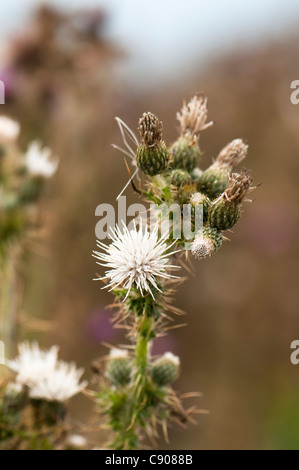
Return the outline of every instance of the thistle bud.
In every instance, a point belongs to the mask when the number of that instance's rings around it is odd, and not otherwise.
[[[207,98],[200,96],[194,95],[191,99],[186,105],[185,101],[181,110],[177,115],[177,119],[180,123],[180,127],[181,135],[188,136],[193,140],[202,131],[213,125],[212,121],[207,124],[207,115],[208,111],[207,106]]]
[[[222,244],[223,238],[221,233],[218,229],[210,227],[203,227],[197,234],[192,244],[191,249],[191,253],[197,258],[204,258],[210,256],[220,248]]]
[[[235,139],[224,147],[218,156],[216,160],[221,167],[225,166],[232,171],[232,168],[236,166],[243,161],[247,154],[248,150],[248,146],[240,139]]]
[[[199,192],[204,192],[212,199],[213,199],[220,195],[226,189],[229,179],[230,174],[228,169],[225,167],[221,167],[216,161],[206,170],[202,174],[199,178],[197,184],[197,188]]]
[[[204,222],[207,220],[209,208],[211,203],[210,199],[205,194],[197,192],[197,193],[192,194],[191,198],[190,199],[190,204],[195,207],[199,205],[202,205],[203,207],[203,220]]]
[[[204,130],[211,126],[213,122],[207,123],[207,99],[199,96],[193,96],[189,103],[184,103],[182,109],[177,115],[177,119],[180,125],[180,137],[172,146],[171,150],[172,158],[172,168],[176,168],[183,169],[190,172],[197,166],[200,158],[200,151],[198,143],[198,135]]]
[[[171,353],[167,352],[157,360],[153,363],[151,373],[152,378],[153,382],[160,386],[165,386],[170,384],[174,382],[177,378],[179,374],[180,362],[179,358]]]
[[[170,150],[172,158],[171,165],[172,169],[181,169],[191,172],[197,165],[199,161],[200,157],[200,150],[197,141],[192,140],[189,136],[181,136],[172,146]]]
[[[198,181],[198,188],[208,194],[210,198],[215,198],[225,191],[233,167],[239,164],[247,155],[248,147],[241,139],[235,139],[222,149],[222,150],[215,161],[200,177]]]
[[[197,182],[199,181],[201,176],[202,176],[203,172],[200,168],[196,167],[196,169],[195,167],[191,173],[192,181]]]
[[[187,184],[192,182],[192,180],[190,175],[188,172],[181,169],[174,169],[170,174],[170,178],[171,184],[177,187],[180,187]]]
[[[139,121],[139,125],[138,129],[141,137],[141,142],[137,150],[136,159],[138,167],[146,174],[150,176],[154,176],[163,172],[168,167],[169,159],[169,154],[165,143],[162,139],[162,133],[163,123],[153,114],[149,112],[143,114],[143,117]]]
[[[233,227],[237,222],[241,214],[241,203],[247,193],[253,189],[251,176],[245,172],[238,174],[234,172],[228,182],[228,186],[224,193],[215,201],[211,205],[209,209],[209,222],[211,226],[216,228],[219,230],[227,230]]]
[[[113,349],[110,351],[110,355],[106,371],[106,375],[112,384],[117,385],[125,385],[129,383],[131,379],[132,367],[131,361],[128,355],[128,351],[119,349]]]

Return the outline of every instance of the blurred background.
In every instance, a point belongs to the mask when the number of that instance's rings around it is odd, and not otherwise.
[[[299,252],[298,243],[299,221],[299,107],[290,103],[291,82],[299,78],[299,4],[297,0],[214,0],[207,2],[200,0],[153,0],[149,3],[136,0],[61,1],[11,0],[0,4],[0,79],[6,84],[6,104],[0,106],[0,113],[16,118],[22,123],[21,142],[24,148],[31,139],[38,137],[61,158],[60,168],[44,198],[46,232],[34,250],[26,252],[22,268],[25,279],[21,337],[37,338],[43,346],[59,343],[63,360],[73,359],[90,373],[90,362],[108,351],[102,342],[113,344],[124,342],[121,330],[112,330],[110,311],[106,307],[113,297],[92,280],[97,268],[90,252],[95,248],[95,207],[104,202],[116,205],[115,198],[128,179],[123,157],[110,146],[121,142],[114,116],[119,115],[134,131],[141,113],[151,110],[163,120],[165,141],[171,142],[178,136],[175,115],[183,101],[198,91],[209,97],[209,116],[216,124],[201,136],[204,168],[224,145],[234,138],[244,138],[250,149],[246,166],[252,168],[255,183],[262,183],[254,194],[255,202],[246,205],[242,219],[221,250],[213,258],[194,263],[195,273],[179,289],[175,304],[186,312],[187,327],[177,330],[155,344],[155,353],[171,350],[182,358],[182,373],[176,388],[182,392],[201,391],[203,395],[196,404],[211,411],[208,416],[199,417],[197,426],[183,430],[174,426],[170,430],[170,444],[161,444],[161,448],[186,449],[299,449],[299,368],[290,363],[290,343],[299,337]],[[72,401],[73,416],[80,421],[93,414],[93,405],[83,396]],[[129,203],[137,200],[129,187],[126,192]],[[93,437],[99,443],[106,437],[100,433]]]

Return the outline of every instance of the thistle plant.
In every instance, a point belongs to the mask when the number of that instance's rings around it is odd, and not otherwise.
[[[112,434],[110,447],[116,449],[138,449],[147,435],[154,444],[158,434],[159,423],[167,437],[167,424],[172,420],[183,423],[193,420],[192,415],[201,411],[192,407],[184,409],[181,398],[172,387],[180,372],[180,360],[169,351],[158,358],[152,355],[152,343],[155,338],[166,334],[168,322],[172,313],[178,313],[177,309],[171,306],[171,299],[177,283],[182,281],[174,272],[182,265],[183,257],[202,259],[210,256],[218,250],[226,238],[222,232],[232,228],[240,218],[242,202],[253,188],[251,175],[246,169],[238,173],[232,171],[246,157],[248,146],[239,138],[225,146],[208,169],[204,171],[199,168],[201,154],[199,139],[201,132],[211,127],[213,122],[207,122],[207,99],[200,96],[193,96],[189,103],[185,103],[177,116],[180,132],[178,139],[168,148],[162,137],[163,124],[152,112],[144,113],[139,122],[140,142],[124,122],[117,117],[125,148],[116,147],[129,157],[135,169],[130,181],[138,194],[154,205],[153,211],[156,215],[157,223],[151,228],[140,219],[138,229],[136,221],[129,227],[112,227],[110,233],[111,243],[107,245],[98,241],[99,250],[92,254],[105,269],[104,276],[98,277],[115,296],[115,326],[127,328],[130,345],[110,349],[110,353],[102,362],[100,378],[100,391],[93,394]],[[177,236],[177,225],[183,226],[186,209],[189,215],[192,230]],[[169,213],[174,204],[179,208],[179,217]],[[162,229],[165,215],[169,218],[167,231]],[[201,213],[201,224],[198,229],[196,217]],[[146,182],[142,183],[140,173],[145,174]],[[133,179],[136,175],[139,181],[138,189]]]
[[[67,402],[70,398],[84,389],[87,385],[87,381],[79,382],[84,371],[76,367],[74,363],[68,363],[58,359],[58,346],[53,346],[47,351],[41,350],[37,343],[29,343],[25,342],[18,345],[18,356],[13,360],[6,360],[5,365],[12,371],[10,377],[6,379],[0,390],[0,450],[41,450],[66,449],[70,425],[67,412]],[[12,373],[16,373],[13,380]]]
[[[18,263],[21,247],[27,235],[32,234],[38,224],[38,202],[46,182],[56,172],[58,164],[57,159],[53,159],[50,150],[42,147],[39,142],[32,142],[24,154],[19,147],[17,141],[20,131],[20,124],[5,116],[0,116],[0,241],[0,275],[1,279],[0,296],[0,340],[4,342],[7,354],[12,353],[12,341],[16,320],[16,295],[17,291],[15,283],[16,273],[16,267]]]

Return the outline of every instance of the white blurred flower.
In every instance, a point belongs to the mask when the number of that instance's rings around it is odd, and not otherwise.
[[[124,349],[112,348],[109,353],[110,360],[111,359],[127,358],[128,356],[128,351]]]
[[[6,396],[15,396],[21,393],[23,389],[22,385],[18,383],[12,382],[11,382],[7,384],[5,391]]]
[[[181,365],[180,364],[180,358],[172,353],[171,352],[167,352],[163,354],[162,358],[171,362],[177,366]]]
[[[87,385],[86,381],[80,383],[80,379],[84,372],[84,369],[78,369],[74,363],[69,363],[61,361],[58,361],[54,369],[46,376],[45,376],[30,388],[30,397],[32,398],[41,399],[49,401],[57,401],[62,402],[66,401],[70,398],[84,389]]]
[[[47,351],[41,351],[37,343],[30,344],[25,342],[18,346],[19,354],[15,360],[11,361],[6,361],[7,366],[17,373],[15,382],[22,386],[26,385],[29,389],[29,397],[51,401],[58,401],[63,402],[83,390],[86,386],[87,382],[80,383],[80,379],[84,371],[83,369],[77,369],[74,363],[68,363],[58,359],[58,346],[53,346]]]
[[[68,437],[67,442],[68,445],[77,449],[81,449],[85,447],[87,444],[87,440],[84,436],[77,434],[73,434]]]
[[[41,142],[35,141],[30,144],[25,157],[26,166],[30,174],[34,177],[38,177],[46,179],[50,178],[54,175],[57,170],[58,166],[58,160],[52,158],[52,151],[48,148],[42,148]]]
[[[0,116],[0,140],[5,140],[3,141],[11,142],[15,141],[18,137],[20,133],[20,125],[18,122],[11,119],[5,116]]]
[[[108,246],[98,241],[97,243],[98,247],[102,248],[106,253],[94,251],[93,256],[102,262],[96,263],[109,268],[102,279],[107,279],[110,281],[107,287],[112,290],[120,286],[127,289],[127,297],[134,284],[141,293],[148,292],[153,296],[152,287],[160,291],[157,282],[157,278],[169,279],[175,277],[166,272],[170,268],[177,268],[178,266],[169,265],[168,262],[171,255],[176,252],[168,252],[174,242],[170,246],[165,242],[167,234],[159,239],[158,234],[158,224],[152,232],[150,232],[140,224],[139,230],[137,230],[134,222],[134,229],[130,230],[124,225],[122,232],[118,226],[112,231],[112,243]]]
[[[17,373],[16,382],[22,385],[33,385],[37,383],[45,376],[51,373],[55,368],[58,358],[58,346],[53,346],[47,351],[41,350],[36,342],[32,343],[25,342],[18,345],[18,355],[14,360],[6,361],[6,363],[10,369]]]

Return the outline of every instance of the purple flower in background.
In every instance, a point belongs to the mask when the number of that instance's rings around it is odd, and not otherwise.
[[[90,313],[86,321],[85,327],[87,336],[89,340],[96,343],[107,342],[115,341],[120,335],[120,333],[117,329],[113,328],[112,316],[111,313],[99,308],[99,309]]]
[[[169,351],[175,354],[179,354],[179,348],[178,344],[177,339],[173,334],[169,333],[165,336],[154,339],[152,347],[151,354],[154,356],[159,356]]]

